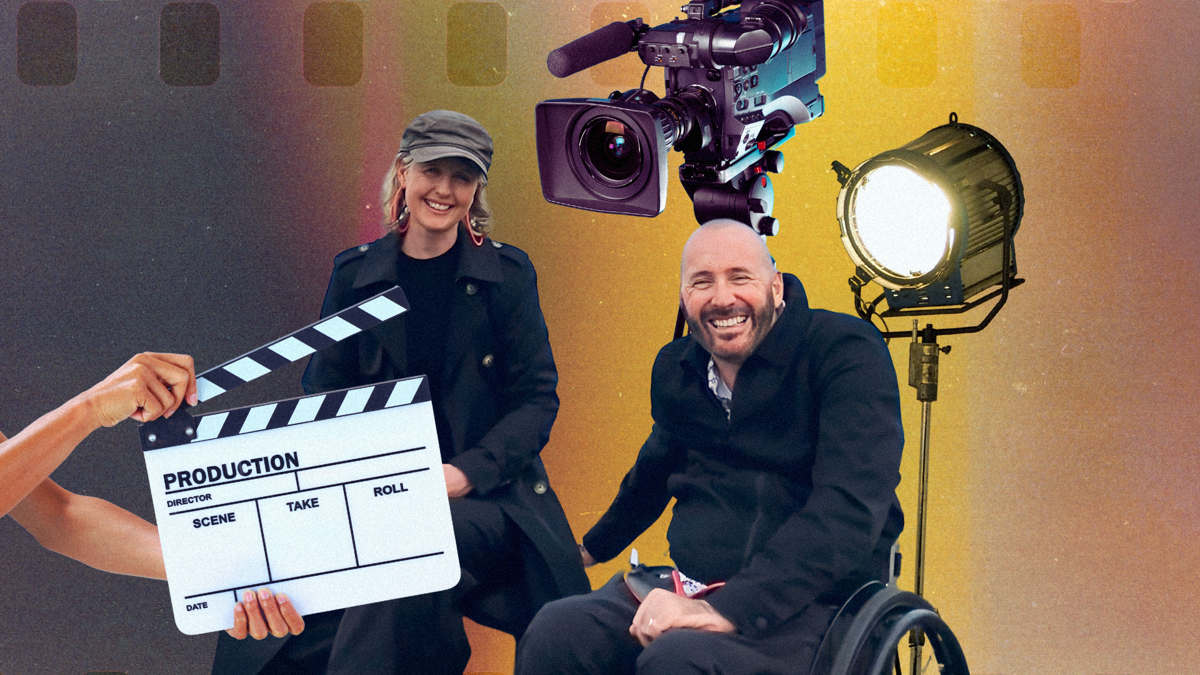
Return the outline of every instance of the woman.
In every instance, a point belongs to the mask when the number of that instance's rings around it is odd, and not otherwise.
[[[547,441],[558,408],[557,375],[539,302],[534,269],[522,251],[486,238],[492,224],[484,193],[493,150],[490,136],[474,119],[452,111],[433,111],[417,117],[404,132],[400,148],[382,188],[386,236],[337,256],[321,316],[327,316],[399,283],[412,308],[401,316],[314,355],[304,376],[305,390],[315,393],[418,375],[428,376],[462,573],[460,584],[448,591],[313,615],[303,636],[258,644],[219,641],[213,673],[462,673],[471,652],[461,623],[464,616],[519,637],[538,608],[551,599],[590,590],[570,529],[537,455]]]
[[[159,579],[167,578],[156,526],[105,500],[75,494],[59,486],[49,476],[88,434],[103,426],[110,427],[129,417],[141,422],[171,416],[182,403],[197,404],[197,391],[192,358],[186,355],[145,352],[134,357],[102,381],[43,416],[9,440],[0,432],[0,515],[9,514],[48,549],[107,572]],[[273,596],[268,589],[260,589],[257,595],[247,591],[243,603],[234,603],[234,627],[227,633],[238,641],[249,635],[261,640],[269,633],[276,635],[299,634],[304,628],[303,620],[284,595]]]

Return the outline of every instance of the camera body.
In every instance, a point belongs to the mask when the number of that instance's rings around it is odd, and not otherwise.
[[[536,112],[539,167],[545,199],[553,203],[595,211],[644,216],[658,216],[666,205],[666,153],[673,148],[685,154],[679,178],[696,206],[698,220],[724,216],[746,221],[769,218],[770,188],[766,173],[782,169],[782,156],[772,149],[793,136],[794,126],[822,115],[825,106],[816,82],[825,72],[823,3],[794,0],[745,0],[737,10],[716,14],[727,1],[711,0],[683,6],[688,16],[650,29],[631,21],[632,45],[646,65],[665,67],[666,97],[662,99],[641,88],[603,98],[561,99],[539,102]],[[562,49],[583,49],[588,36]]]

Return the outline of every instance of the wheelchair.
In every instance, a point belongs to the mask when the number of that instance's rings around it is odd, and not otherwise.
[[[858,588],[839,610],[818,648],[810,675],[887,675],[893,664],[899,674],[899,658],[897,650],[901,641],[911,631],[919,629],[927,640],[940,667],[940,672],[933,675],[970,675],[965,656],[955,635],[933,607],[924,598],[881,581],[871,581]],[[893,569],[883,577],[893,581],[899,569],[899,554],[893,546]]]
[[[840,608],[831,622],[816,653],[810,675],[887,675],[894,662],[899,675],[898,646],[909,632],[919,629],[930,646],[941,670],[933,675],[970,675],[966,660],[957,638],[932,605],[915,593],[899,590],[894,583],[899,573],[901,556],[897,545],[893,543],[890,563],[880,570],[880,581],[871,581],[860,586]],[[635,550],[631,563],[634,569],[625,579],[639,599],[653,587],[671,590],[672,566],[647,567],[638,564]],[[636,576],[636,584],[629,580]]]
[[[970,675],[967,662],[958,640],[930,603],[914,593],[900,590],[893,585],[899,569],[900,554],[893,546],[891,569],[881,571],[880,578],[890,581],[871,581],[860,586],[838,610],[816,651],[809,675],[887,675],[894,662],[899,673],[898,646],[910,631],[921,630],[941,670],[928,675]],[[496,619],[507,603],[496,594],[488,597],[468,614],[476,622],[487,627],[519,635],[524,626],[512,626]],[[651,585],[669,589],[672,568],[668,566],[647,567],[638,564],[635,558],[630,562],[646,581],[645,593]],[[478,675],[501,675],[497,673],[478,673]]]

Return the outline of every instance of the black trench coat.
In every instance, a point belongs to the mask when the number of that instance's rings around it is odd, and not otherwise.
[[[486,599],[484,623],[502,630],[523,630],[531,602],[534,610],[552,599],[590,591],[575,540],[538,454],[547,441],[559,404],[556,392],[557,374],[537,293],[535,272],[525,252],[485,238],[483,246],[475,246],[460,225],[461,252],[447,338],[440,406],[448,425],[450,449],[442,448],[444,458],[464,472],[474,486],[473,495],[497,503],[524,535],[521,547],[526,584]],[[302,380],[307,393],[315,393],[363,385],[419,374],[407,372],[404,313],[314,355]],[[345,251],[337,257],[322,311],[322,318],[395,286],[400,240],[393,232],[370,244]],[[281,647],[284,639],[236,642],[223,633],[219,639],[216,671],[256,673]]]

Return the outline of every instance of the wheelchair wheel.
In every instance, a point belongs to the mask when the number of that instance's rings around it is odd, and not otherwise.
[[[939,667],[935,675],[970,675],[967,663],[957,638],[929,603],[915,594],[886,586],[879,582],[871,582],[859,588],[839,611],[818,650],[811,675],[888,675],[897,657],[897,648],[908,633],[915,629],[923,631]]]

